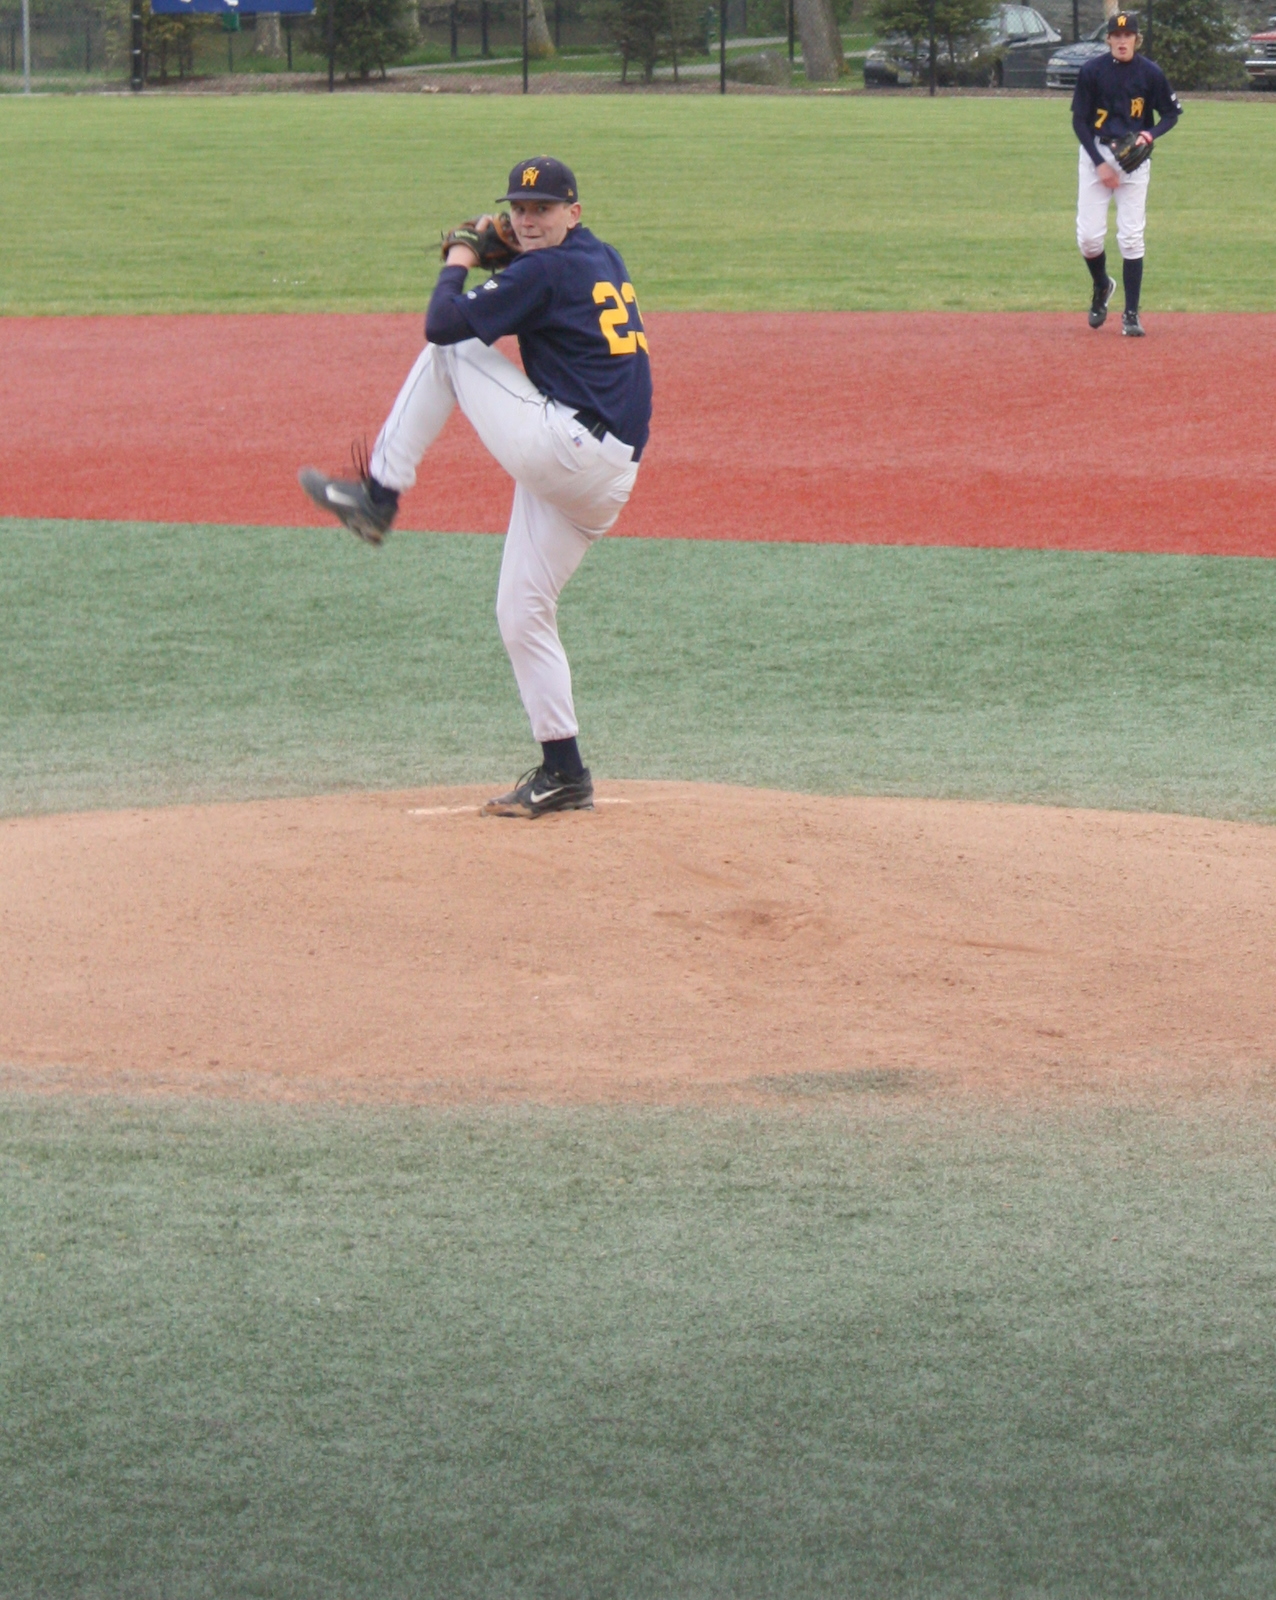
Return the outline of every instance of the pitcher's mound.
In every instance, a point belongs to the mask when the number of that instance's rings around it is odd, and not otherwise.
[[[453,1101],[528,1098],[550,1101],[785,1099],[981,1088],[1002,1092],[1254,1091],[1269,1085],[1276,1025],[1276,829],[1195,819],[962,803],[812,797],[705,785],[604,784],[598,810],[526,822],[478,818],[479,790],[352,796],[11,820],[0,829],[4,955],[0,968],[0,1051],[10,1082],[143,1091],[194,1088],[261,1096]]]

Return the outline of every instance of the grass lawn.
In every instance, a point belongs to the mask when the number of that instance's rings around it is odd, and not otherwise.
[[[772,1114],[315,1112],[11,1096],[0,1100],[0,1385],[0,1563],[6,1600],[62,1594],[124,1600],[257,1597],[748,1600],[752,1597],[1091,1600],[1268,1597],[1276,1584],[1276,1422],[1271,1105],[1177,1117],[1130,1110],[1029,1116],[893,1099],[877,1073],[865,1092],[777,1101]]]
[[[585,751],[600,776],[700,778],[813,791],[1002,798],[1276,820],[1276,564],[1262,560],[608,539],[591,553],[563,597],[562,629],[575,669]],[[149,802],[508,779],[534,751],[492,614],[501,540],[488,536],[398,534],[375,558],[341,530],[267,530],[0,521],[0,609],[6,617],[8,671],[0,681],[0,720],[6,753],[0,811],[45,811]]]
[[[1073,235],[1076,153],[1065,98],[598,96],[471,97],[346,95],[0,99],[0,313],[419,309],[434,281],[439,230],[493,200],[515,158],[549,146],[577,167],[590,223],[621,249],[649,309],[1075,309],[1086,293]],[[1276,136],[1266,104],[1190,101],[1182,123],[1155,158],[1145,302],[1149,309],[1274,309],[1276,278],[1268,269],[1276,243]]]

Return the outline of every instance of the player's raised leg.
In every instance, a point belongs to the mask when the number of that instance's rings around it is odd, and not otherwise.
[[[372,477],[400,494],[414,485],[418,465],[441,431],[453,409],[459,405],[486,447],[510,475],[518,479],[544,448],[542,440],[546,399],[520,370],[499,353],[473,338],[450,346],[427,345],[408,376],[374,446],[370,462]]]
[[[327,477],[312,467],[298,475],[303,488],[317,504],[337,515],[347,526],[370,543],[381,544],[396,515],[399,494],[415,485],[417,466],[459,402],[484,443],[511,475],[536,452],[544,428],[537,425],[547,401],[516,366],[475,338],[453,346],[426,345],[405,380],[367,462],[357,461],[360,476],[353,481]]]
[[[417,465],[440,432],[454,406],[460,408],[490,453],[516,482],[561,509],[587,536],[597,536],[609,530],[625,503],[637,472],[632,449],[616,439],[600,440],[567,408],[550,400],[509,360],[475,338],[450,346],[427,346],[405,383],[371,454],[371,476],[399,493],[414,485]]]

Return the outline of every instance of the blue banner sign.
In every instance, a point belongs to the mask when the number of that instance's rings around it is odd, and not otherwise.
[[[223,15],[228,13],[257,14],[312,14],[315,8],[314,0],[245,0],[241,5],[241,0],[151,0],[151,11],[157,15],[179,15],[200,14]]]

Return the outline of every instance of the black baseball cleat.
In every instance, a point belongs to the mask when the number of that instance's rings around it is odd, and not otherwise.
[[[1123,336],[1141,337],[1145,336],[1145,330],[1142,325],[1137,310],[1127,310],[1123,311],[1122,324],[1122,332]]]
[[[1117,287],[1115,279],[1109,276],[1105,286],[1095,286],[1088,318],[1090,328],[1095,329],[1101,328],[1107,318],[1109,304]]]
[[[480,815],[528,818],[533,818],[557,811],[594,809],[594,791],[590,772],[586,768],[579,776],[568,777],[550,772],[542,765],[525,775],[509,793],[491,799],[481,807]]]
[[[357,480],[332,479],[311,466],[299,472],[298,480],[305,493],[321,508],[331,513],[361,539],[375,546],[381,546],[393,523],[398,507],[398,495],[380,487],[364,469]],[[362,461],[356,456],[356,466],[362,467]]]

